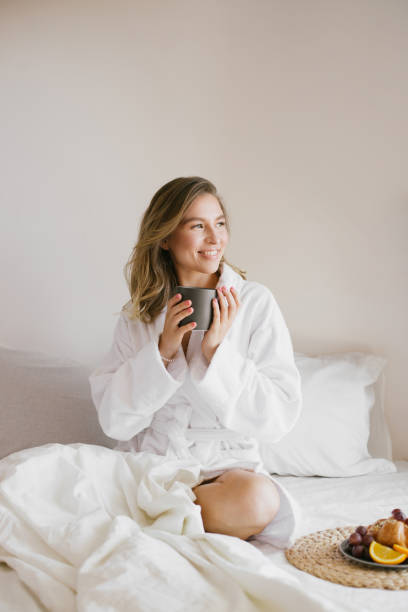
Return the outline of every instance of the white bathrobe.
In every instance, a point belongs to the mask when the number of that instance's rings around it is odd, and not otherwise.
[[[260,283],[243,280],[231,267],[224,263],[217,286],[235,287],[241,304],[234,322],[208,365],[200,347],[205,331],[192,331],[186,357],[181,345],[173,363],[165,367],[159,353],[158,343],[164,324],[166,307],[151,325],[131,319],[122,311],[116,326],[112,347],[99,367],[91,374],[89,381],[100,424],[106,435],[120,442],[116,448],[123,451],[146,451],[175,458],[200,461],[201,481],[219,475],[229,469],[240,467],[267,474],[259,454],[259,440],[278,441],[294,426],[301,409],[301,380],[295,364],[290,335],[280,310],[270,290]],[[279,489],[281,502],[277,517],[255,538],[283,548],[293,542],[299,509],[281,485],[272,479]]]

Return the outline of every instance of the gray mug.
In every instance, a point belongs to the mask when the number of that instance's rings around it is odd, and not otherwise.
[[[194,330],[208,330],[212,322],[213,316],[213,312],[212,299],[217,297],[217,291],[214,289],[210,289],[197,287],[177,286],[176,289],[176,293],[180,293],[182,297],[181,301],[187,300],[191,300],[194,311],[179,323],[179,327],[195,321],[197,324]]]

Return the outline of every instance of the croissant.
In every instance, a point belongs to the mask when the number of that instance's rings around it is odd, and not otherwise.
[[[401,521],[391,518],[387,519],[380,519],[368,527],[367,532],[373,536],[375,540],[381,544],[391,547],[395,544],[408,548],[408,526]]]

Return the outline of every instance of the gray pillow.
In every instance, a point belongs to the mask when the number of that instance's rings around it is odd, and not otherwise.
[[[38,353],[11,349],[0,346],[0,458],[18,450],[50,443],[86,443],[114,447],[116,442],[103,434],[97,419],[96,410],[92,402],[88,378],[91,372],[90,368],[75,362]]]

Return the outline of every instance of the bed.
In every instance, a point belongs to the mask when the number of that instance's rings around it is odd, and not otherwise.
[[[389,610],[400,611],[408,609],[408,590],[357,589],[328,582],[296,569],[287,560],[284,552],[256,539],[250,542],[203,532],[198,509],[189,492],[197,474],[195,465],[163,466],[162,458],[138,457],[112,450],[114,442],[103,435],[97,423],[88,387],[90,368],[70,361],[36,353],[0,347],[0,370],[2,427],[0,433],[0,574],[1,610],[13,611],[129,610],[254,610]],[[283,441],[263,451],[268,468],[299,502],[304,513],[297,536],[333,527],[366,524],[388,514],[395,506],[408,510],[408,461],[392,462],[390,441],[383,410],[384,360],[377,356],[349,353],[314,356],[296,354],[305,400],[303,419]]]
[[[408,461],[396,462],[398,472],[381,474],[370,474],[354,477],[333,478],[315,477],[279,477],[279,479],[297,499],[302,500],[305,518],[299,536],[320,530],[343,526],[366,524],[379,518],[389,516],[392,509],[400,506],[408,509]],[[343,603],[345,610],[350,605],[360,610],[378,612],[388,609],[394,612],[402,612],[408,610],[408,591],[401,590],[395,591],[375,589],[364,589],[348,587],[323,580],[301,571],[289,564],[283,552],[275,550],[264,544],[255,543],[273,563],[295,575],[306,589],[322,595],[326,600]]]

